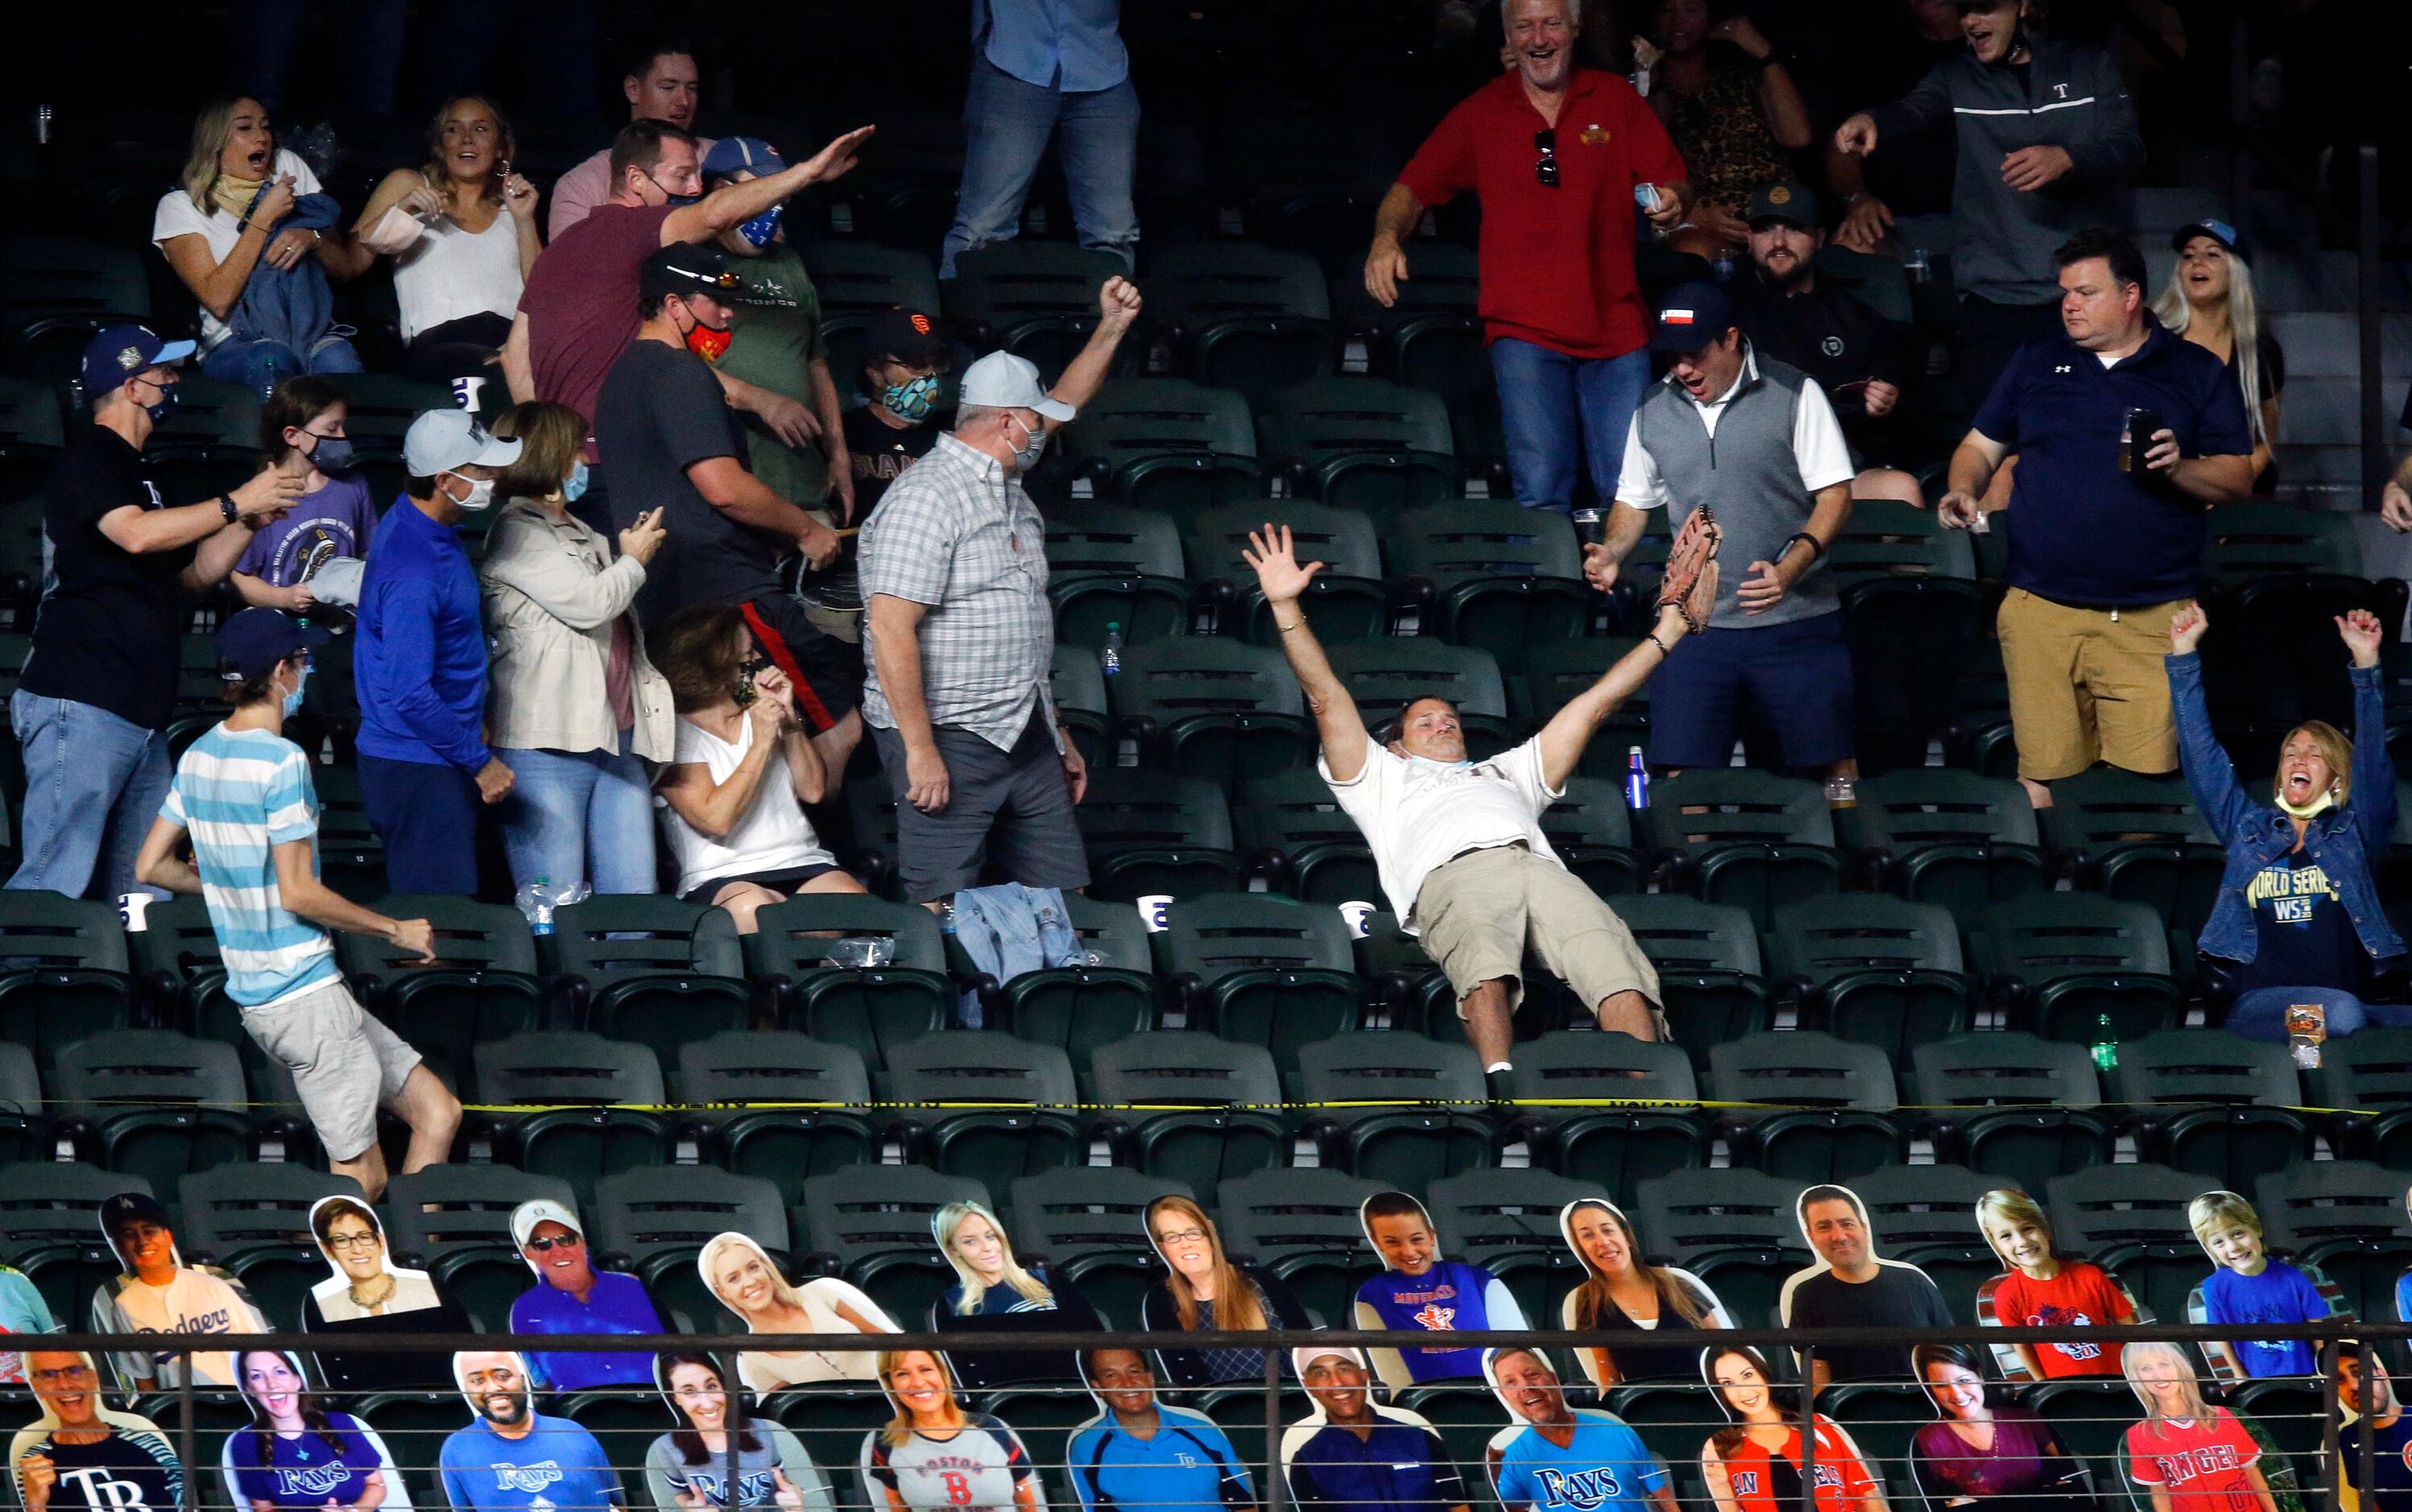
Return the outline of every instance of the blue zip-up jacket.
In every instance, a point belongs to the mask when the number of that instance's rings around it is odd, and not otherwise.
[[[305,257],[289,272],[273,268],[263,258],[257,264],[228,323],[235,337],[266,340],[285,345],[297,354],[305,354],[329,333],[332,321],[332,295],[323,268],[315,256]],[[271,238],[287,228],[323,229],[333,227],[341,217],[341,205],[332,196],[321,194],[300,196],[287,214],[270,231]]]
[[[2220,892],[2198,941],[2200,952],[2242,962],[2252,962],[2258,952],[2258,932],[2245,890],[2257,873],[2292,852],[2296,841],[2292,821],[2279,810],[2251,799],[2237,781],[2229,759],[2214,736],[2203,688],[2199,656],[2189,653],[2166,657],[2184,770],[2193,799],[2228,852]],[[2380,905],[2368,859],[2390,844],[2397,813],[2395,778],[2387,750],[2381,670],[2355,668],[2350,672],[2356,707],[2350,799],[2308,821],[2303,846],[2332,883],[2361,942],[2375,961],[2383,962],[2405,950]]]
[[[360,753],[387,759],[454,767],[473,775],[492,759],[481,735],[487,687],[487,655],[478,580],[455,529],[438,524],[403,495],[386,510],[373,536],[358,611],[355,676],[361,718],[356,744]]]

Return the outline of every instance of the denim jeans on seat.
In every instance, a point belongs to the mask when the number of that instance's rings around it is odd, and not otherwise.
[[[651,796],[641,762],[627,751],[627,735],[623,732],[621,751],[570,753],[540,749],[497,749],[495,753],[517,779],[500,815],[514,884],[524,885],[542,877],[557,888],[586,881],[596,893],[652,893],[657,889],[654,819]]]
[[[363,364],[346,337],[329,333],[311,345],[305,357],[281,342],[228,336],[200,359],[201,375],[216,380],[242,384],[265,397],[278,380],[299,374],[353,374],[364,371]]]
[[[1586,460],[1602,507],[1612,500],[1633,415],[1651,374],[1648,351],[1641,348],[1613,359],[1579,359],[1512,337],[1500,337],[1488,346],[1500,399],[1505,443],[1516,501],[1524,506],[1570,512],[1578,479],[1578,459]]]
[[[1105,90],[1068,93],[1022,81],[978,56],[973,62],[964,111],[966,148],[956,218],[944,242],[939,276],[953,278],[957,254],[1014,236],[1032,179],[1052,136],[1056,136],[1080,246],[1114,252],[1127,266],[1133,264],[1139,230],[1132,189],[1140,107],[1129,80]]]
[[[2289,1039],[2285,1014],[2289,1006],[2318,1004],[2324,1010],[2327,1037],[2343,1037],[2366,1027],[2412,1027],[2412,1006],[2365,1004],[2355,994],[2334,989],[2277,987],[2249,990],[2236,997],[2224,1024],[2228,1031],[2242,1036],[2285,1044]]]
[[[20,846],[22,864],[6,885],[10,889],[49,889],[81,898],[98,882],[102,897],[112,899],[135,888],[135,859],[167,796],[171,778],[166,732],[144,728],[94,705],[34,695],[20,688],[10,697],[10,723],[22,749],[26,783]]]

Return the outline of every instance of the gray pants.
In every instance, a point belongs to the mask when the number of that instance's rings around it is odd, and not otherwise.
[[[896,805],[900,873],[909,901],[925,903],[977,885],[989,860],[1006,879],[1030,887],[1069,890],[1087,886],[1090,874],[1055,741],[1041,706],[1009,753],[962,728],[939,727],[933,733],[949,776],[949,799],[945,808],[932,815],[907,802],[906,754],[901,736],[894,728],[872,728]]]

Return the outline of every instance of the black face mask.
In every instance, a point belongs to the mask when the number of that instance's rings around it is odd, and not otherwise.
[[[698,203],[702,197],[699,194],[678,194],[669,190],[650,171],[646,171],[644,177],[665,195],[668,205],[673,208]]]

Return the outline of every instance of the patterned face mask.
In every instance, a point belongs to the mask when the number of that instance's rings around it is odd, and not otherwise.
[[[900,418],[918,423],[929,415],[939,389],[939,383],[935,374],[922,374],[904,383],[887,387],[879,397],[882,406]]]
[[[770,210],[736,227],[737,234],[757,250],[767,246],[775,237],[781,226],[784,205],[774,205]]]

